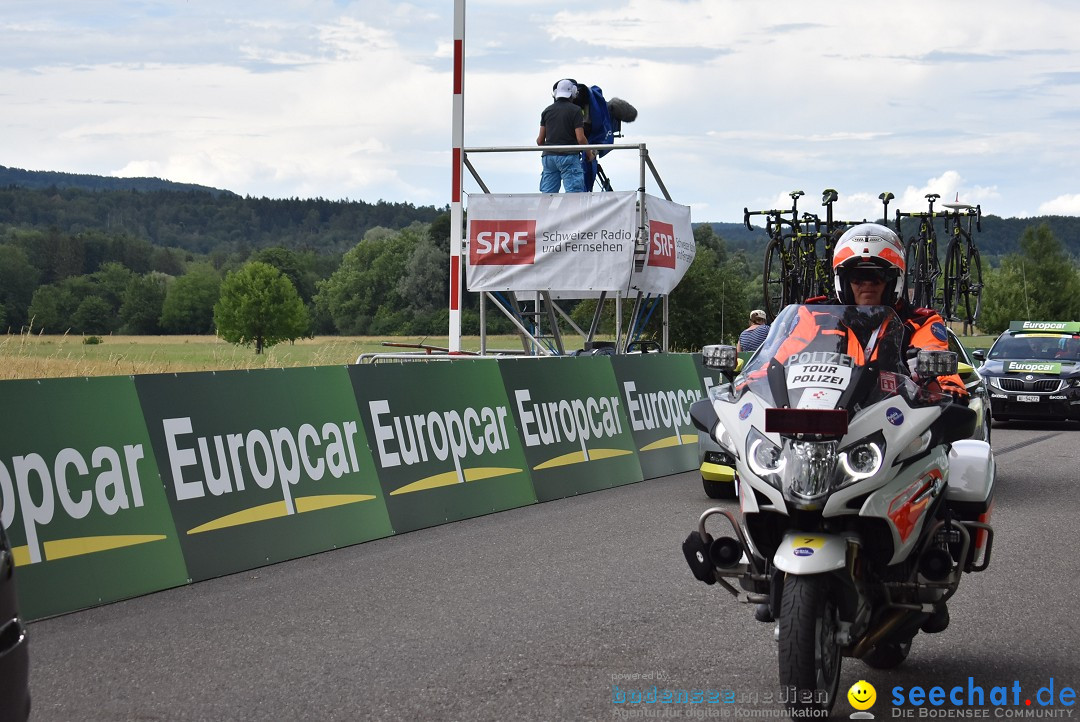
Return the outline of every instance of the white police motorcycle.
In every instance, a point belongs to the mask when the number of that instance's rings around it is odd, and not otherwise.
[[[694,576],[707,584],[719,584],[741,601],[757,605],[758,620],[777,621],[779,679],[792,717],[827,714],[836,698],[842,657],[855,657],[876,668],[892,668],[906,659],[915,633],[944,631],[949,621],[947,606],[964,573],[984,571],[989,563],[994,533],[989,523],[995,470],[993,455],[987,442],[970,440],[976,417],[970,409],[926,388],[930,380],[956,371],[956,356],[951,352],[918,351],[913,378],[904,348],[904,326],[891,308],[880,306],[789,306],[778,316],[765,343],[735,378],[736,355],[732,346],[709,346],[704,350],[705,365],[720,370],[728,379],[690,409],[695,424],[735,459],[742,520],[727,508],[709,508],[682,546]],[[712,537],[705,528],[711,517],[726,517],[733,535]],[[812,341],[794,353],[790,339],[808,324],[817,329]]]

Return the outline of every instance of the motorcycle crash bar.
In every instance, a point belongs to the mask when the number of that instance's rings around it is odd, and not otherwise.
[[[764,602],[768,599],[767,595],[742,592],[722,577],[731,576],[738,578],[748,578],[768,581],[764,571],[750,549],[744,534],[733,513],[729,510],[713,507],[705,511],[699,519],[697,532],[698,540],[708,545],[708,559],[713,567],[712,578],[737,598],[745,594],[747,602]],[[714,515],[722,515],[728,520],[736,537],[719,537],[714,539],[707,533],[705,526],[707,519]],[[740,562],[743,557],[749,561],[744,564]]]

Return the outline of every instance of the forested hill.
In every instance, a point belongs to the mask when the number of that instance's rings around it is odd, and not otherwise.
[[[985,261],[996,264],[1000,257],[1020,251],[1019,241],[1025,229],[1045,223],[1075,259],[1080,258],[1080,217],[1066,216],[1042,216],[1026,218],[1004,218],[988,215],[982,218],[982,232],[973,232],[974,239]],[[762,256],[768,239],[763,229],[757,226],[752,232],[740,223],[710,223],[716,234],[725,240],[727,248],[731,250],[745,250],[750,257]],[[943,224],[939,221],[937,226],[939,242],[942,252],[949,238],[944,234]],[[918,231],[917,225],[911,221],[904,224],[904,239]],[[891,221],[890,227],[895,227]]]
[[[58,189],[77,188],[94,191],[112,190],[117,191],[203,191],[215,196],[224,195],[234,195],[229,191],[195,184],[181,183],[150,177],[133,177],[129,178],[68,173],[51,171],[31,171],[0,165],[0,189],[14,186],[30,189]]]
[[[30,171],[0,166],[0,224],[73,234],[94,231],[145,239],[157,246],[175,247],[204,255],[212,251],[243,252],[272,246],[339,254],[354,246],[373,227],[402,228],[416,221],[428,224],[447,209],[401,203],[316,199],[278,199],[241,197],[231,191],[152,178],[119,178],[45,171]],[[1026,228],[1045,222],[1074,258],[1080,258],[1080,217],[1050,216],[1005,219],[989,215],[983,217],[982,232],[974,235],[985,262],[995,264],[1001,256],[1019,251],[1019,240]],[[768,238],[760,227],[750,231],[740,223],[708,223],[731,251],[745,250],[750,259],[762,256]],[[905,237],[916,231],[913,221],[905,227]],[[938,222],[939,237],[944,248],[943,226]]]
[[[153,244],[204,254],[214,251],[243,252],[274,246],[325,253],[341,253],[355,246],[369,229],[380,226],[399,230],[416,221],[428,224],[446,209],[402,203],[315,199],[278,199],[242,197],[230,192],[151,179],[114,179],[58,173],[4,170],[7,181],[0,180],[0,225],[77,234],[91,231],[146,239]],[[122,190],[109,190],[106,185],[94,186],[99,181],[132,181],[133,187]],[[62,178],[70,180],[72,185],[42,185],[43,180]],[[84,185],[81,179],[98,179]],[[147,181],[141,187],[136,181]]]

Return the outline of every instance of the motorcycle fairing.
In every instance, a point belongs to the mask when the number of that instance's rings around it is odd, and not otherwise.
[[[840,536],[830,534],[787,531],[774,556],[773,563],[778,570],[789,574],[804,575],[825,573],[844,569],[846,562],[847,542]]]

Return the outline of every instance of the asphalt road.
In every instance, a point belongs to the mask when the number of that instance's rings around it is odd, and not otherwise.
[[[774,626],[754,622],[750,608],[694,580],[681,557],[680,544],[709,502],[692,472],[384,539],[31,624],[30,633],[34,720],[598,720],[632,718],[750,718],[779,714]],[[967,577],[951,603],[952,624],[944,634],[917,636],[909,659],[896,671],[874,671],[857,660],[844,660],[841,691],[863,678],[878,689],[877,719],[896,716],[888,704],[895,688],[960,685],[1021,687],[1021,704],[1052,681],[1058,696],[1063,687],[1080,688],[1080,523],[1080,482],[1078,425],[1014,424],[993,429],[999,470],[994,518],[996,541],[990,570]],[[733,704],[617,705],[619,694],[653,687],[660,689],[716,690]],[[841,699],[833,716],[844,719],[852,710]]]

